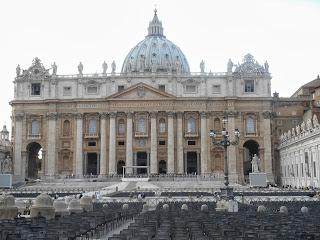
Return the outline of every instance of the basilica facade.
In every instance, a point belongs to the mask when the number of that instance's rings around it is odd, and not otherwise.
[[[239,144],[228,148],[229,177],[231,182],[244,182],[251,170],[251,158],[255,153],[261,158],[261,171],[266,173],[270,182],[274,181],[274,163],[272,137],[273,133],[271,83],[268,62],[261,66],[251,54],[247,54],[240,64],[234,65],[230,59],[226,66],[226,72],[206,72],[204,62],[200,62],[200,72],[191,73],[187,59],[179,47],[170,41],[164,36],[162,24],[155,11],[153,19],[149,22],[148,35],[131,50],[125,59],[119,72],[114,61],[109,72],[107,63],[103,63],[101,74],[83,74],[83,64],[79,63],[77,75],[58,75],[56,62],[49,71],[39,58],[35,58],[29,68],[23,70],[18,66],[14,86],[14,99],[11,103],[12,109],[12,149],[14,181],[20,181],[26,178],[50,178],[71,175],[81,177],[85,175],[98,175],[102,177],[108,174],[122,174],[124,165],[126,174],[190,174],[218,176],[222,177],[224,168],[224,150],[219,147],[214,147],[209,136],[210,128],[216,131],[218,140],[221,139],[222,118],[227,117],[227,129],[232,140],[237,127],[241,134]],[[149,168],[129,168],[134,166],[143,166]],[[43,155],[39,159],[40,148]]]

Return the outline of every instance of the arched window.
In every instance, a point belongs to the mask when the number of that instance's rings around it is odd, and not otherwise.
[[[93,119],[92,118],[89,122],[89,134],[96,134],[97,132],[97,120]]]
[[[215,118],[214,121],[214,130],[217,131],[221,130],[221,126],[220,119],[219,118]]]
[[[118,134],[120,135],[124,135],[125,133],[125,123],[124,119],[120,119],[118,123]]]
[[[63,135],[65,136],[69,136],[70,134],[70,121],[69,120],[65,120],[63,124]]]
[[[138,132],[143,133],[147,132],[146,131],[146,119],[144,118],[139,118],[138,123]]]
[[[31,124],[31,134],[34,135],[39,134],[39,124],[37,120],[33,120]]]
[[[189,118],[188,121],[187,128],[188,126],[187,132],[190,133],[195,133],[196,131],[195,123],[195,119],[193,118]]]
[[[248,118],[246,121],[246,127],[247,133],[255,133],[254,119],[252,118]]]
[[[164,134],[166,131],[165,119],[161,118],[159,121],[159,133],[160,133]]]

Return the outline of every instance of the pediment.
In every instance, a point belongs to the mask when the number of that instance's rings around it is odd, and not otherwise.
[[[108,100],[122,100],[120,99],[129,100],[166,100],[173,99],[176,97],[175,96],[152,87],[146,84],[142,83],[139,83],[135,85],[120,92],[115,94],[108,97]]]

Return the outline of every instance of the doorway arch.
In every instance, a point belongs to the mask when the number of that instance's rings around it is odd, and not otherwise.
[[[256,141],[252,140],[248,140],[250,141],[246,141],[243,146],[244,147],[243,156],[243,169],[245,178],[247,175],[247,178],[252,171],[251,162],[253,155],[256,154],[258,155],[256,156],[260,156],[259,153],[259,145]]]
[[[40,144],[36,142],[29,143],[26,149],[28,153],[28,156],[26,160],[27,161],[26,165],[25,174],[26,178],[39,178],[41,177],[42,165],[42,158],[43,160],[41,148],[42,150],[42,148]]]

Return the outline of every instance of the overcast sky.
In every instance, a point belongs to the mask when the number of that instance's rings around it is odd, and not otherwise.
[[[235,64],[241,62],[247,53],[251,53],[261,65],[267,60],[272,77],[272,92],[277,91],[283,97],[291,96],[300,86],[316,78],[320,71],[320,0],[199,0],[195,1],[185,0],[76,0],[56,0],[52,1],[40,0],[12,0],[8,1],[0,1],[0,26],[1,30],[0,47],[0,65],[2,85],[0,89],[1,109],[0,124],[6,123],[11,135],[11,107],[8,103],[13,99],[13,83],[16,67],[19,63],[22,69],[30,67],[35,56],[40,58],[47,69],[55,61],[58,68],[57,74],[77,74],[77,66],[80,61],[84,64],[83,74],[101,72],[103,60],[109,64],[108,73],[111,69],[111,62],[115,60],[119,72],[123,61],[130,49],[146,36],[149,22],[153,17],[154,5],[157,4],[158,16],[163,24],[165,36],[182,50],[187,58],[192,72],[198,72],[201,59],[205,61],[207,71],[226,72],[229,57]]]

